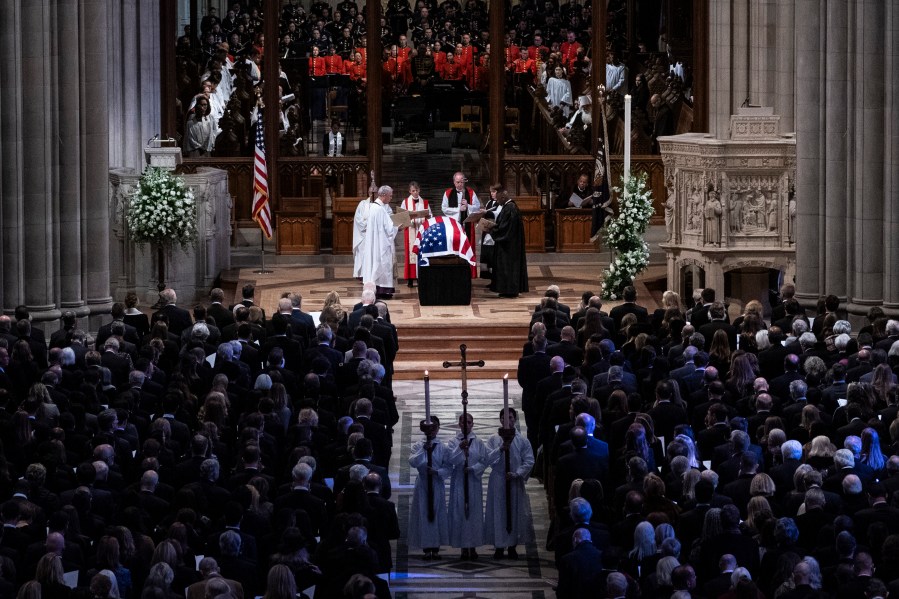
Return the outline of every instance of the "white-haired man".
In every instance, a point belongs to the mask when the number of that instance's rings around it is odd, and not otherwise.
[[[394,274],[395,254],[394,241],[399,228],[391,220],[392,209],[390,205],[393,195],[393,189],[387,185],[379,187],[377,197],[374,201],[369,212],[365,235],[361,245],[361,263],[360,275],[362,279],[363,285],[371,283],[376,286],[376,297],[384,299],[390,299],[395,291],[395,279]]]
[[[478,197],[474,189],[466,185],[467,179],[463,172],[456,172],[453,176],[453,187],[446,189],[442,197],[441,210],[443,215],[451,217],[462,223],[471,214],[481,211],[481,205]],[[472,242],[472,250],[476,252],[476,247],[473,222],[464,227],[466,234]],[[476,266],[472,272],[472,277],[476,276]]]

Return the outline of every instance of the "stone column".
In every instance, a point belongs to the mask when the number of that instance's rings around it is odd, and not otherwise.
[[[826,112],[826,105],[821,107],[822,77],[821,68],[822,34],[821,3],[817,0],[796,0],[796,22],[803,26],[795,30],[796,42],[796,98],[797,168],[796,184],[797,196],[797,215],[796,219],[797,235],[797,296],[807,301],[815,301],[824,282],[822,269],[823,257],[821,242],[824,227],[818,226],[824,215],[822,200],[822,174],[820,154],[823,142],[820,132],[822,114]]]
[[[64,0],[57,3],[56,28],[51,32],[55,37],[54,42],[59,49],[57,61],[59,118],[58,183],[58,221],[55,227],[58,236],[59,276],[59,308],[76,310],[85,315],[82,289],[81,202],[83,188],[81,162],[82,158],[81,129],[81,101],[80,78],[82,74],[79,26],[79,9],[77,0]]]
[[[83,282],[84,294],[91,314],[106,313],[111,307],[110,287],[108,193],[109,150],[108,91],[108,57],[118,52],[102,42],[111,39],[107,30],[108,7],[114,5],[103,0],[79,0],[82,10],[80,45],[80,55],[89,67],[81,74],[82,116],[82,171],[83,175],[81,220],[84,238],[82,242],[83,259]],[[147,106],[139,111],[144,114],[151,111]],[[132,137],[137,133],[130,131]]]
[[[899,207],[893,199],[899,197],[899,125],[894,117],[884,119],[884,162],[886,169],[884,180],[884,231],[883,236],[886,265],[899,265]],[[884,68],[886,73],[895,73],[899,65],[899,8],[893,3],[887,3],[884,24],[886,28],[886,37],[884,47]],[[894,268],[886,268],[884,274],[884,307],[895,309],[899,309],[899,272]],[[884,109],[886,115],[896,115],[899,111],[899,78],[888,77],[884,93]]]
[[[728,138],[730,117],[733,112],[731,83],[732,71],[731,24],[733,17],[730,2],[709,2],[709,61],[708,128],[711,135],[718,138]]]
[[[21,0],[0,2],[0,55],[5,57],[4,64],[0,68],[0,158],[0,197],[2,201],[2,217],[0,233],[2,240],[2,289],[0,293],[0,307],[14,307],[18,302],[22,288],[22,273],[20,265],[23,248],[22,240],[23,184],[21,166],[24,159],[22,139],[19,135],[22,104],[21,74],[23,69]]]
[[[795,87],[795,41],[794,37],[795,25],[795,4],[791,2],[776,2],[776,16],[774,25],[775,37],[778,47],[775,65],[776,71],[774,75],[775,79],[774,101],[772,105],[776,107],[776,112],[781,115],[781,131],[786,132],[795,131],[794,113]]]
[[[53,61],[55,54],[49,35],[59,24],[55,22],[50,0],[35,0],[21,3],[22,27],[22,107],[19,133],[22,140],[22,194],[25,208],[23,216],[22,277],[23,285],[21,301],[37,314],[54,308],[54,256],[53,247],[55,243],[53,196],[55,192],[54,177],[56,173],[56,141],[58,137],[58,99]]]
[[[825,61],[824,103],[815,112],[816,116],[826,112],[827,117],[824,123],[824,139],[818,150],[824,158],[823,169],[820,174],[826,213],[824,220],[825,240],[824,257],[825,277],[823,283],[828,292],[836,295],[845,301],[847,295],[846,266],[848,258],[847,203],[847,178],[852,176],[847,170],[848,160],[847,151],[849,116],[845,110],[828,110],[828,107],[846,106],[847,96],[850,85],[847,79],[847,63],[848,37],[846,25],[849,15],[847,2],[836,2],[826,12],[826,21],[822,29],[828,54],[832,59]],[[833,177],[825,174],[846,172],[845,177]],[[805,243],[805,238],[801,238],[801,243]]]
[[[104,59],[108,85],[109,157],[109,164],[142,170],[144,163],[143,149],[147,140],[162,132],[160,120],[160,38],[156,33],[159,27],[159,0],[123,0],[118,2],[108,2],[103,19],[107,29],[101,38],[106,40],[106,55]]]
[[[853,216],[855,233],[854,246],[849,254],[854,258],[850,270],[854,276],[850,300],[864,306],[882,303],[884,269],[882,243],[884,205],[887,200],[884,196],[884,86],[886,77],[892,78],[895,74],[885,72],[882,58],[884,45],[884,3],[879,0],[857,0],[856,52],[852,64],[856,79],[852,86],[856,96],[855,109],[855,193],[849,194],[854,200],[854,212]]]

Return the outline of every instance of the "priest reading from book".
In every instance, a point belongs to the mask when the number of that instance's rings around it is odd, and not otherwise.
[[[365,233],[361,245],[361,275],[363,284],[376,284],[376,298],[381,299],[392,299],[395,290],[394,267],[395,260],[394,239],[400,227],[396,226],[391,218],[393,211],[390,206],[394,190],[388,186],[381,186],[375,199],[369,209]]]
[[[563,191],[556,199],[556,209],[571,208],[591,208],[593,205],[593,197],[594,189],[587,174],[581,174],[573,187]]]
[[[412,251],[420,228],[427,218],[432,216],[428,201],[420,196],[420,186],[415,180],[409,183],[409,196],[401,203],[401,208],[410,212],[417,212],[424,211],[428,214],[424,217],[412,218],[409,226],[404,233],[404,278],[410,288],[414,286],[414,282],[418,277],[417,266],[418,256]]]
[[[444,215],[451,217],[463,224],[471,214],[480,212],[481,205],[477,195],[474,190],[466,185],[467,179],[462,172],[456,172],[453,177],[453,186],[445,191],[443,195],[441,208]],[[465,232],[469,239],[475,239],[474,223],[470,223],[464,226]],[[477,277],[477,266],[472,266],[472,278]]]

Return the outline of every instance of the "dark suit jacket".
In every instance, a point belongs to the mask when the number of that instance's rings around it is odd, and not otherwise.
[[[522,408],[527,413],[533,413],[536,407],[535,402],[536,387],[539,382],[550,375],[550,357],[546,352],[529,355],[518,360],[517,379],[519,384],[522,388]]]
[[[312,364],[315,359],[320,357],[326,360],[330,365],[330,374],[336,377],[341,364],[343,363],[344,357],[342,353],[327,345],[319,344],[308,349],[304,354],[303,360],[304,370],[308,373],[312,368]]]
[[[166,315],[168,319],[168,328],[169,332],[179,337],[182,332],[193,324],[191,315],[188,311],[173,304],[168,304],[160,309],[158,312]]]
[[[608,447],[604,442],[594,439],[594,443],[590,444],[586,447],[578,449],[560,457],[555,469],[555,505],[558,512],[562,513],[567,512],[569,490],[572,482],[578,478],[584,479],[593,478],[605,484],[609,469],[609,460]]]
[[[613,320],[615,325],[615,332],[619,332],[621,321],[626,314],[632,313],[636,315],[638,322],[644,323],[648,322],[648,313],[647,309],[634,303],[625,303],[612,309],[609,314]]]
[[[563,358],[566,364],[578,367],[583,363],[584,350],[574,343],[563,341],[559,341],[561,342],[549,345],[546,350],[546,354],[551,357],[555,356],[559,356]]]
[[[212,303],[207,308],[207,315],[212,317],[215,321],[216,325],[220,330],[235,322],[233,312],[220,303]]]
[[[283,508],[296,509],[302,509],[307,513],[310,519],[312,528],[314,529],[314,536],[324,536],[329,530],[328,517],[324,501],[314,495],[309,490],[295,489],[287,493],[276,498],[274,502],[274,508],[275,512]]]
[[[602,572],[602,554],[592,543],[582,542],[568,554],[562,558],[559,564],[559,583],[556,595],[558,599],[576,599],[596,595],[596,591],[600,586],[600,576]]]
[[[724,320],[714,320],[703,325],[696,330],[705,337],[705,351],[709,350],[714,334],[719,330],[724,330],[727,334],[730,347],[732,351],[736,349],[736,337],[737,335],[736,328],[729,324]]]
[[[111,335],[112,321],[100,327],[97,334],[95,343],[97,348],[102,348],[104,343]],[[125,340],[136,345],[140,345],[140,338],[135,327],[124,323],[125,329],[125,333],[123,337]]]
[[[392,551],[389,541],[398,539],[401,534],[395,505],[386,499],[373,493],[368,493],[369,508],[365,514],[368,524],[368,543],[378,556],[379,564],[384,571],[389,571],[393,568]]]

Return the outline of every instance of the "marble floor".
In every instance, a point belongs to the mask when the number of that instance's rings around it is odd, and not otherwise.
[[[439,561],[423,561],[419,549],[410,550],[406,541],[412,490],[417,474],[407,465],[411,444],[421,436],[417,425],[424,415],[424,389],[422,381],[400,381],[394,385],[401,420],[394,434],[394,447],[390,471],[402,534],[395,546],[396,571],[390,575],[390,585],[396,599],[455,598],[551,598],[556,596],[552,588],[557,579],[552,553],[545,550],[546,528],[546,501],[542,485],[532,478],[527,484],[532,510],[535,543],[520,548],[518,561],[492,559],[493,547],[482,547],[479,551],[480,559],[474,562],[460,561],[460,550],[444,547]],[[468,410],[474,418],[476,435],[485,440],[495,433],[499,425],[498,414],[503,402],[502,382],[498,380],[476,380],[468,383],[469,399]],[[458,380],[431,381],[432,413],[440,417],[444,424],[439,437],[445,440],[453,437],[459,428],[448,423],[456,422],[461,411],[461,384]],[[520,409],[520,390],[513,381],[510,387],[510,403]]]

